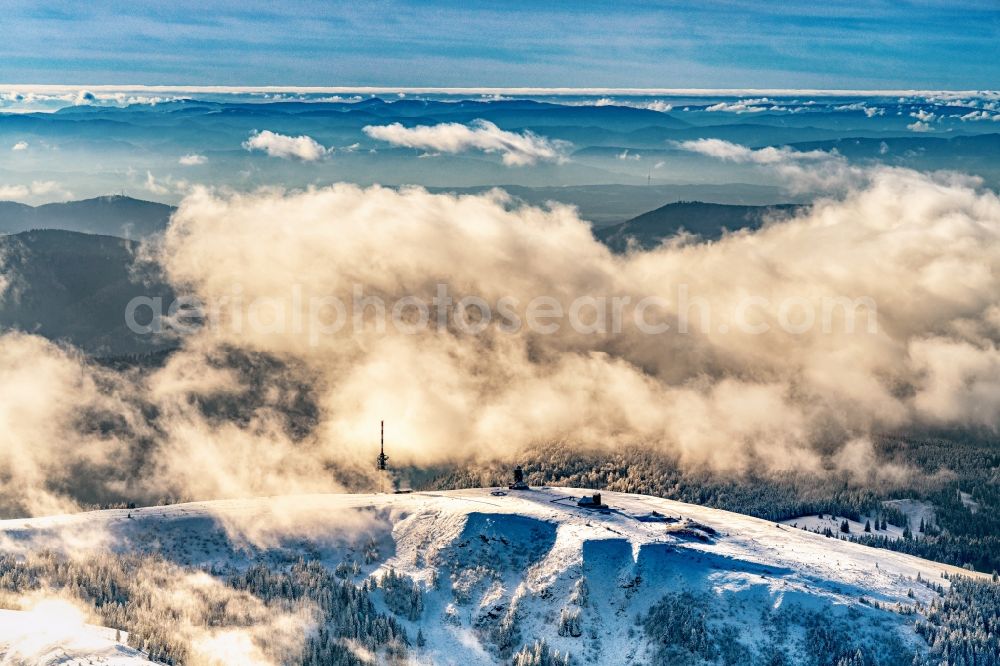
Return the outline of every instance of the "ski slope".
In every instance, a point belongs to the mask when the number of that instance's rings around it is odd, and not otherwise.
[[[0,521],[0,548],[13,553],[44,547],[158,554],[185,567],[241,566],[262,560],[280,568],[301,555],[332,567],[343,561],[362,561],[362,552],[375,553],[361,567],[360,577],[384,575],[390,568],[417,581],[424,588],[424,609],[416,621],[400,618],[411,638],[420,630],[427,643],[414,654],[418,663],[448,664],[499,663],[495,633],[502,626],[512,630],[517,648],[539,637],[580,663],[619,664],[650,663],[654,652],[635,620],[667,594],[690,590],[712,601],[714,621],[736,622],[741,643],[760,647],[760,614],[788,610],[792,616],[815,611],[835,618],[847,613],[877,642],[882,632],[916,648],[921,644],[912,630],[913,617],[893,609],[929,603],[936,593],[916,578],[948,586],[941,573],[971,575],[966,571],[894,552],[874,549],[743,515],[648,496],[603,492],[607,512],[578,507],[576,499],[593,491],[568,488],[536,488],[497,495],[490,488],[392,495],[310,495],[201,502],[127,510],[112,510],[30,519]],[[564,611],[578,615],[579,635],[559,635],[557,624]],[[0,646],[11,644],[11,623],[0,622]]]

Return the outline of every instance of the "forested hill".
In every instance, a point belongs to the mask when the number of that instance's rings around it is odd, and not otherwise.
[[[164,204],[115,195],[76,201],[49,203],[34,207],[9,201],[0,201],[0,233],[12,234],[35,229],[55,229],[132,238],[142,238],[161,231],[166,228],[174,208]]]
[[[724,233],[744,229],[758,229],[765,221],[787,217],[802,207],[797,204],[782,204],[770,206],[752,206],[684,201],[669,204],[643,214],[622,223],[601,228],[595,230],[595,237],[614,251],[620,253],[632,247],[648,250],[657,246],[664,240],[683,231],[707,240],[719,239]]]
[[[4,280],[3,297],[0,301],[0,327],[39,334],[51,340],[67,341],[92,354],[114,354],[144,352],[163,347],[165,343],[148,335],[139,335],[129,330],[125,321],[126,308],[131,299],[140,296],[161,297],[166,305],[174,299],[172,289],[154,276],[138,274],[135,269],[134,254],[138,243],[117,237],[60,230],[38,230],[0,237],[0,255]]]

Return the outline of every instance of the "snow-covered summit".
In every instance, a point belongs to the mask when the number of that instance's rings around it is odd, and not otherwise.
[[[705,629],[730,640],[729,648],[751,652],[775,648],[794,656],[806,649],[807,618],[818,615],[858,633],[859,639],[889,640],[918,651],[921,642],[912,629],[914,617],[949,583],[941,574],[970,573],[898,553],[875,549],[738,514],[646,496],[603,492],[604,510],[582,507],[576,501],[593,491],[568,488],[535,488],[523,491],[482,489],[389,495],[312,495],[204,502],[0,522],[0,546],[9,551],[64,545],[133,553],[153,552],[179,565],[217,571],[264,561],[278,569],[299,558],[317,560],[329,567],[354,562],[356,582],[398,575],[410,578],[423,593],[405,611],[381,589],[375,603],[398,616],[411,639],[421,636],[414,654],[418,662],[441,664],[491,663],[543,637],[551,648],[573,655],[574,663],[629,664],[654,662],[663,646],[652,618],[664,613],[664,623],[674,623],[670,604],[678,600],[702,610]],[[768,631],[772,624],[784,628],[777,634]]]

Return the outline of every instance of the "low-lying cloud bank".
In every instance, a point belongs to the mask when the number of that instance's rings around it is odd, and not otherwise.
[[[768,165],[782,164],[790,161],[809,162],[824,161],[835,158],[835,154],[820,150],[806,151],[796,151],[789,148],[766,147],[758,149],[752,149],[742,145],[719,139],[698,139],[679,143],[679,147],[690,152],[694,152],[727,161]]]
[[[197,189],[184,200],[154,255],[173,284],[220,311],[216,324],[188,335],[164,367],[145,375],[113,373],[31,335],[0,336],[0,471],[5,479],[0,504],[21,512],[42,513],[66,509],[82,489],[131,496],[213,497],[333,489],[336,467],[372,468],[379,420],[385,419],[393,463],[435,463],[511,453],[527,446],[562,440],[588,446],[644,445],[675,453],[687,464],[736,470],[752,464],[778,469],[838,466],[869,474],[871,450],[866,438],[874,431],[948,425],[998,426],[1000,414],[1000,199],[970,178],[879,167],[851,174],[842,194],[821,200],[792,219],[706,243],[679,238],[655,250],[615,256],[593,239],[588,225],[569,207],[536,208],[518,205],[501,192],[464,196],[341,184],[304,191],[229,194]],[[504,329],[497,320],[469,332],[484,310],[468,296],[494,309],[503,300],[522,321],[538,297],[589,322],[620,298],[619,326]],[[333,300],[379,299],[411,323],[420,315],[414,302],[432,303],[444,283],[453,301],[421,327],[378,326],[378,307],[368,300],[358,321],[336,328]],[[280,361],[258,377],[221,361],[234,351]],[[659,299],[643,314],[669,328],[653,334],[637,325],[636,306],[651,295]],[[287,414],[301,409],[303,393],[315,407],[305,431],[290,428]],[[327,304],[317,312],[303,311],[304,303]],[[753,331],[733,326],[740,315]]]
[[[755,149],[720,139],[698,139],[676,143],[677,148],[727,162],[753,165],[771,170],[781,176],[783,186],[792,193],[817,192],[837,192],[841,194],[864,187],[868,183],[872,172],[870,168],[865,168],[849,163],[845,157],[836,151],[829,152],[820,150],[801,151],[786,147],[766,147]]]
[[[503,130],[493,123],[485,120],[475,120],[469,126],[458,123],[442,123],[431,126],[404,127],[400,122],[377,126],[364,126],[363,131],[369,137],[395,145],[438,153],[448,153],[452,154],[475,150],[487,153],[500,153],[504,165],[519,166],[533,165],[540,161],[549,162],[562,162],[566,160],[567,143],[537,135],[527,130],[520,133]]]

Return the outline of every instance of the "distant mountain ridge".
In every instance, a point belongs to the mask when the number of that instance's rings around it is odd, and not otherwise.
[[[12,234],[41,229],[54,229],[127,238],[143,238],[165,229],[175,208],[165,204],[137,199],[120,195],[111,195],[76,201],[52,203],[34,206],[8,201],[0,201],[0,233]]]
[[[502,189],[529,205],[544,206],[550,201],[557,201],[577,207],[582,218],[599,226],[618,224],[652,210],[671,200],[692,200],[755,206],[773,201],[780,196],[779,190],[772,186],[741,183],[720,184],[676,184],[630,185],[620,184],[541,186],[532,187],[514,184],[467,187],[427,187],[429,192],[439,193],[477,194],[497,188]],[[33,206],[11,201],[0,201],[0,234],[11,234],[38,229],[56,229],[140,239],[164,230],[176,208],[165,204],[118,195],[111,195],[76,201],[59,202]]]
[[[804,207],[799,204],[782,204],[759,206],[721,204],[692,201],[681,201],[666,205],[638,216],[620,224],[595,229],[594,236],[615,252],[622,253],[633,247],[646,250],[654,248],[670,237],[684,231],[707,240],[719,239],[724,233],[745,229],[758,229],[767,219],[787,217]]]
[[[69,342],[87,352],[98,355],[145,352],[162,348],[166,344],[150,335],[139,335],[129,330],[125,321],[126,306],[131,299],[139,296],[160,297],[168,305],[174,298],[170,287],[152,276],[145,282],[135,274],[133,261],[137,242],[114,237],[61,230],[36,230],[0,237],[0,271],[5,279],[5,287],[0,297],[0,330],[17,330],[39,334],[51,340]]]
[[[772,202],[781,195],[775,187],[740,183],[729,183],[721,185],[664,185],[660,184],[627,185],[619,184],[551,186],[528,187],[516,184],[476,187],[430,187],[429,191],[437,193],[477,194],[499,188],[527,204],[537,206],[545,206],[552,200],[578,207],[580,217],[598,227],[620,224],[624,220],[629,220],[658,208],[671,201],[693,200],[745,205],[761,205]]]

